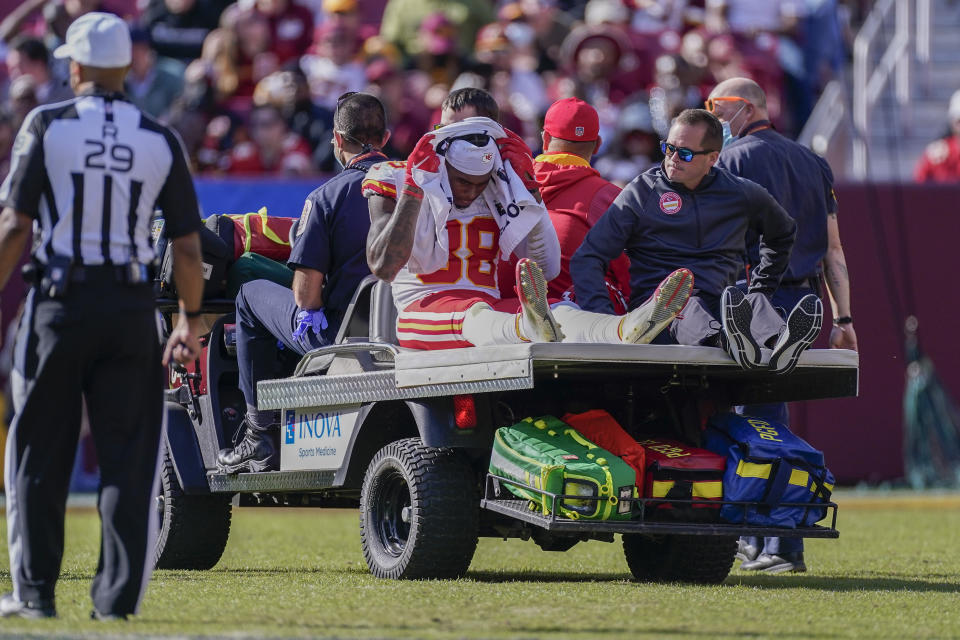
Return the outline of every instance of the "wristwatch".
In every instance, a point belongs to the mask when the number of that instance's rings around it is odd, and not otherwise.
[[[837,317],[833,319],[834,326],[846,325],[847,324],[852,324],[852,316],[840,316],[842,317]]]

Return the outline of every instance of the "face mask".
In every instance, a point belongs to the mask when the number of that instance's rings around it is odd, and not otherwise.
[[[331,139],[331,143],[333,147],[333,155],[336,162],[340,170],[345,169],[345,166],[341,159],[338,146],[335,138]]]
[[[725,148],[728,144],[734,140],[736,136],[733,135],[730,124],[740,113],[746,105],[743,105],[733,117],[728,121],[722,121],[723,141],[722,148]],[[739,131],[742,132],[743,128],[742,126]]]
[[[734,137],[731,131],[730,124],[726,121],[722,121],[722,127],[723,137],[722,148],[726,148],[730,142],[734,141]]]

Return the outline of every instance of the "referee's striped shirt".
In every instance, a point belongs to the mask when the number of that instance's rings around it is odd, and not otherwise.
[[[45,264],[52,256],[69,257],[73,263],[85,265],[149,263],[154,257],[151,235],[151,221],[155,208],[163,210],[166,237],[175,238],[200,229],[201,224],[195,190],[180,140],[170,129],[153,120],[119,94],[89,93],[67,101],[38,107],[27,116],[15,140],[9,174],[0,187],[0,204],[34,217],[39,237],[34,246],[34,258]]]

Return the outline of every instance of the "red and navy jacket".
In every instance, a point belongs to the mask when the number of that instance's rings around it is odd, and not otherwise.
[[[544,202],[557,233],[561,249],[561,273],[548,284],[548,295],[552,298],[562,298],[565,292],[572,290],[573,283],[570,274],[570,261],[589,230],[602,216],[620,193],[620,187],[606,180],[581,157],[566,153],[550,153],[540,155],[535,159],[534,170]],[[611,264],[613,278],[623,294],[629,297],[629,261],[624,254]]]

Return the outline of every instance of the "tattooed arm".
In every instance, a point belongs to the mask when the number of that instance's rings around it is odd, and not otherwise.
[[[850,282],[843,249],[840,239],[837,217],[837,213],[830,213],[827,219],[828,248],[824,258],[824,276],[833,312],[833,318],[852,316],[850,300]],[[856,334],[852,323],[832,327],[830,338],[830,348],[844,348],[851,349],[856,351],[858,347]]]
[[[367,240],[367,261],[372,273],[382,280],[392,281],[411,256],[416,225],[422,200],[407,193],[409,186],[401,192],[399,200],[380,195],[369,195],[368,200],[368,207],[371,220],[371,225]]]

